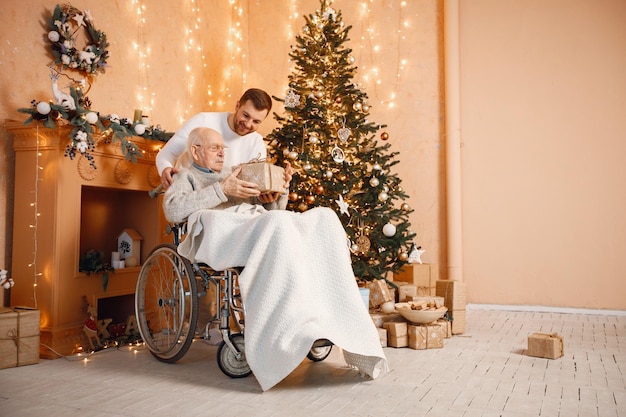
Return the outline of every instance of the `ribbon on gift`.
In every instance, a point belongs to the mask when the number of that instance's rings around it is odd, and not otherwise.
[[[14,328],[7,331],[7,333],[6,337],[0,337],[0,340],[12,340],[15,344],[17,348],[19,339],[17,331],[18,330]]]

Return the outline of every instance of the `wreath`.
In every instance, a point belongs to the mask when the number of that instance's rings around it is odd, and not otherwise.
[[[109,55],[107,48],[109,46],[105,32],[97,30],[93,25],[94,20],[88,9],[83,12],[67,3],[55,7],[52,17],[48,19],[48,37],[52,53],[55,58],[54,63],[63,69],[77,70],[90,76],[95,76],[99,73],[104,73]],[[77,48],[76,39],[77,32],[83,27],[86,29],[87,45],[82,49]]]

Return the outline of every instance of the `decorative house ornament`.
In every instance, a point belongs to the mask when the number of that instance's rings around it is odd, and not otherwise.
[[[118,251],[120,254],[120,259],[126,259],[133,256],[136,260],[140,260],[140,246],[143,239],[139,233],[133,229],[129,228],[126,228],[119,234],[118,239]]]

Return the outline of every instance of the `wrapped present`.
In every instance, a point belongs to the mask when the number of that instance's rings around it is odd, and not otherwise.
[[[453,335],[461,334],[465,333],[466,323],[466,310],[448,310],[451,321],[451,330]]]
[[[550,334],[538,333],[534,333],[528,336],[528,346],[527,355],[537,357],[552,359],[560,358],[564,354],[563,339],[561,336],[556,333]]]
[[[0,308],[0,369],[39,363],[40,328],[40,310],[26,307]]]
[[[443,348],[446,332],[445,328],[438,323],[434,323],[430,324],[409,324],[407,329],[408,337],[408,345],[410,348],[419,350],[424,349]]]
[[[388,343],[387,330],[383,328],[377,328],[378,333],[381,344],[381,347],[387,347],[388,345]]]
[[[386,302],[390,301],[394,301],[394,297],[388,287],[385,281],[376,279],[367,283],[368,287],[370,290],[370,307],[375,308]]]
[[[409,348],[417,350],[421,350],[426,349],[426,340],[427,336],[426,331],[426,327],[419,325],[408,325],[408,334],[409,338],[408,343]]]
[[[375,312],[371,312],[370,315],[371,318],[377,328],[383,328],[385,322],[404,322],[405,320],[400,314],[396,312],[388,314]]]
[[[438,280],[438,266],[435,264],[425,264],[413,263],[404,265],[400,271],[394,273],[393,280],[395,282],[407,282],[416,286],[421,289],[423,289],[420,291],[426,295],[432,295],[430,288],[434,290],[436,281]]]
[[[450,338],[452,335],[452,328],[451,323],[449,320],[443,319],[438,319],[435,323],[440,325],[444,327],[445,331],[445,338]]]
[[[458,310],[466,310],[466,286],[464,282],[452,280],[438,280],[436,283],[436,295],[445,299],[445,305],[449,311]]]
[[[388,346],[399,348],[400,347],[408,347],[408,331],[407,333],[408,326],[407,322],[386,322],[383,326],[387,333],[387,342]]]
[[[401,283],[404,285],[398,285],[397,291],[398,297],[398,302],[405,302],[407,301],[407,297],[417,297],[418,293],[418,287],[412,284],[405,283]]]
[[[286,191],[284,187],[285,183],[284,174],[284,168],[262,161],[256,161],[243,164],[240,165],[242,169],[237,177],[242,180],[255,183],[259,185],[259,189],[261,193],[277,192],[282,193]]]

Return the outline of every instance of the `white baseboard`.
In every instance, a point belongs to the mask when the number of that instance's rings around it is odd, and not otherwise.
[[[485,310],[508,311],[538,312],[553,313],[575,314],[594,315],[617,316],[626,316],[626,310],[615,310],[593,309],[576,308],[556,307],[532,305],[508,305],[486,304],[467,304],[467,310]]]

